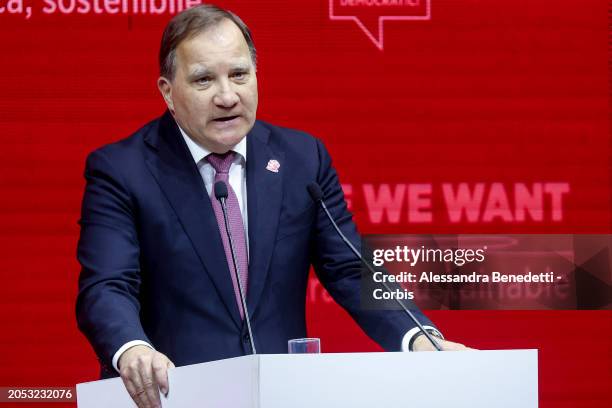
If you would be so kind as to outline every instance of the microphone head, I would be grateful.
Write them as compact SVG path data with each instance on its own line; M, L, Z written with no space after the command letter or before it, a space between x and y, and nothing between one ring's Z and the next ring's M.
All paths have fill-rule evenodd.
M323 193L320 187L317 183L310 183L307 187L307 189L313 201L317 202L322 200L323 196Z
M222 181L219 181L214 184L214 192L215 196L218 200L225 199L228 197L228 189L226 183Z

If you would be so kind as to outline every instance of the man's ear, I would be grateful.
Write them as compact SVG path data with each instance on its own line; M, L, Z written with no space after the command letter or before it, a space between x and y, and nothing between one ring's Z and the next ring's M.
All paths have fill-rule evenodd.
M170 81L164 76L159 77L157 82L158 88L163 98L166 103L169 110L174 115L174 106L172 96L172 86Z

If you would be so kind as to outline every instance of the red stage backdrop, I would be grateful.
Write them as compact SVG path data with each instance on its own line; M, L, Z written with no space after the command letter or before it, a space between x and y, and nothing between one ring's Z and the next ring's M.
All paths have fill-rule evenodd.
M609 130L609 2L602 0L421 0L399 1L350 0L262 1L217 1L241 16L253 30L259 56L260 118L280 125L302 129L322 138L331 152L360 230L364 233L611 233L611 142ZM200 0L0 0L0 33L2 40L0 72L0 271L3 279L0 288L0 385L69 385L97 378L97 361L90 347L75 325L74 305L79 267L75 258L85 155L96 147L123 138L165 110L156 88L158 44L164 25L173 13ZM479 348L539 348L541 408L612 407L612 311L481 311L432 311L428 313L449 338ZM312 279L308 295L309 334L321 337L324 352L379 350Z

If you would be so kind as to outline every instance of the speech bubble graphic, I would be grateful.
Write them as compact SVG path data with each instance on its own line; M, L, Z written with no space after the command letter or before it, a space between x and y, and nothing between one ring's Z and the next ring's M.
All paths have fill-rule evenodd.
M383 25L385 21L393 20L397 21L412 20L431 20L431 0L329 0L329 16L331 21L342 20L353 20L380 51L384 50L384 30Z

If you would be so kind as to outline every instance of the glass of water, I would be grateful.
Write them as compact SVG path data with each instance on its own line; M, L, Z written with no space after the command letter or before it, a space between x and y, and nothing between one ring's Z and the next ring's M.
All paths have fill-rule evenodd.
M291 354L316 353L321 353L320 338L300 338L298 339L292 339L288 341L288 353Z

